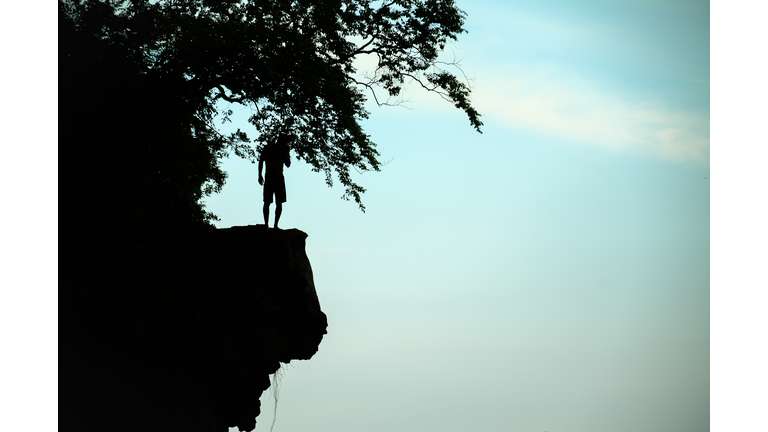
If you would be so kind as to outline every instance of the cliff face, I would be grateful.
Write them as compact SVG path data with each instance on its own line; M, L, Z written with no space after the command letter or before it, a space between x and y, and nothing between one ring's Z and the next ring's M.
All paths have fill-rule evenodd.
M300 230L266 230L263 225L152 236L112 236L105 232L71 252L79 268L72 275L77 284L62 290L70 294L61 309L73 325L61 331L60 341L73 360L62 365L61 375L66 383L61 394L74 405L74 409L61 409L60 422L76 430L225 432L228 427L237 426L243 431L253 429L259 410L259 396L270 386L269 377L283 363L313 357L328 327L325 314L321 311L313 280L311 266L304 249L307 235Z

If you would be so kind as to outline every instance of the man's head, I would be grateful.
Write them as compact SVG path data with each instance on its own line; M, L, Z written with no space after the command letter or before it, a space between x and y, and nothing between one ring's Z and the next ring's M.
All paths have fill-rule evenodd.
M276 144L279 146L288 146L288 145L290 141L290 137L288 134L284 133L280 133L277 140L276 139Z

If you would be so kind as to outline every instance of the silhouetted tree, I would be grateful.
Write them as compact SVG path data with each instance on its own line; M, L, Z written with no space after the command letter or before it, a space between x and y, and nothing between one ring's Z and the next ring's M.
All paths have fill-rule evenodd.
M227 176L219 169L219 160L231 152L254 161L257 147L275 138L286 118L296 119L290 132L296 157L309 163L315 171L324 171L327 184L332 187L334 171L345 190L344 199L354 199L362 210L361 187L352 180L349 170L379 170L378 151L359 123L369 116L363 105L369 95L381 105L398 96L405 83L413 82L445 98L467 114L471 125L480 132L479 114L469 102L470 88L437 58L448 42L463 32L464 13L450 0L396 0L385 2L362 0L59 0L60 135L72 143L71 153L79 156L75 177L85 193L101 199L85 205L94 211L106 205L118 221L128 224L143 223L165 224L186 214L191 224L208 222L212 217L199 203L202 196L220 190ZM213 123L219 114L226 120L233 111L221 108L220 100L252 106L255 114L249 119L259 133L252 142L241 130L224 137ZM377 65L372 74L363 79L356 73L355 60L370 55Z

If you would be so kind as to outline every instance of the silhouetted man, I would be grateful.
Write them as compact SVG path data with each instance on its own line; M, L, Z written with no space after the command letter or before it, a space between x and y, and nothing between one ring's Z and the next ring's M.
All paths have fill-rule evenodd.
M269 207L273 200L274 194L276 204L274 228L278 229L278 224L282 211L282 203L286 201L286 191L285 182L283 174L283 165L289 168L291 164L290 155L290 150L288 145L289 137L281 132L276 142L268 143L263 149L260 154L258 168L259 176L258 180L260 185L264 186L263 195L264 204L263 211L265 224L268 228L269 211ZM262 169L266 162L266 182L262 174Z

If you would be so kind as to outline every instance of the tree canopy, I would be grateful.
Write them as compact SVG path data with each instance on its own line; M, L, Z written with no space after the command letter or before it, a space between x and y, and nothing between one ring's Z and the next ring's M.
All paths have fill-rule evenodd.
M470 88L439 55L449 42L462 33L465 14L450 0L397 0L380 2L365 0L59 0L59 39L60 135L74 138L73 150L88 167L80 166L83 183L98 177L94 192L107 196L119 190L120 202L133 209L130 218L143 220L155 214L188 214L190 220L206 221L213 217L199 206L200 198L221 189L227 176L219 168L219 160L230 153L254 160L260 147L281 132L289 132L296 157L307 162L316 171L323 171L329 187L335 174L345 189L344 198L354 200L364 210L361 198L364 188L354 182L349 170L380 170L377 148L360 124L369 115L364 106L369 96L381 105L401 94L403 86L412 83L442 97L467 114L471 126L480 131L480 114L470 105ZM223 136L214 123L218 115L227 119L233 111L221 108L221 100L253 107L254 113L249 119L258 135L250 138L242 131ZM365 56L373 58L376 68L363 79L355 68L355 60ZM287 118L294 120L289 130L283 131Z

